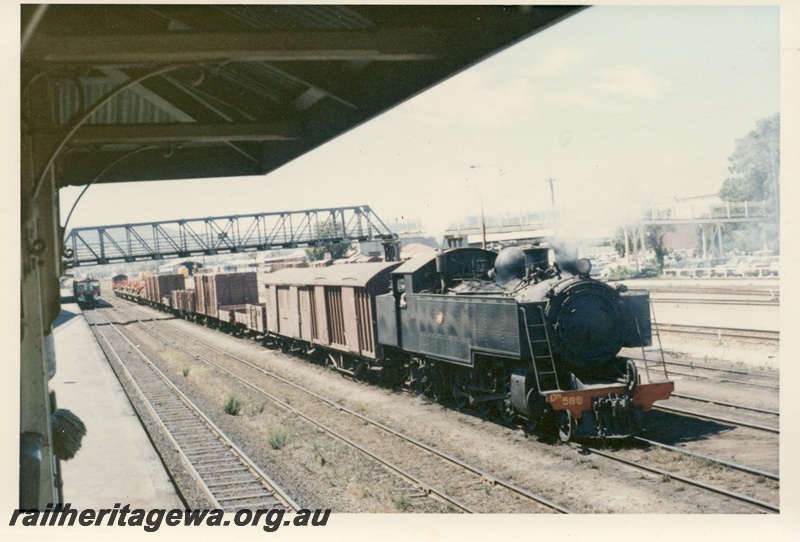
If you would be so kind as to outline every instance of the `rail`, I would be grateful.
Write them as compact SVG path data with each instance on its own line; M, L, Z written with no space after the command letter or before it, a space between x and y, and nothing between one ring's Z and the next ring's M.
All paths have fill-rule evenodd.
M213 507L232 512L243 506L261 508L278 506L293 511L298 511L301 507L256 464L158 368L152 360L146 355L104 314L94 310L88 324L93 327L98 339L105 342L158 426L162 430L190 474ZM236 470L239 478L234 482L219 483L227 469ZM114 345L100 327L108 325L120 342ZM214 469L208 469L209 456L214 456ZM140 363L131 363L130 359L138 359ZM127 352L128 360L123 359Z
M414 448L420 449L445 462L479 477L493 486L503 487L510 492L559 513L571 514L575 512L566 507L473 465L406 434L394 429L383 423L323 396L318 393L291 381L267 369L219 348L167 323L164 327L190 339L196 344L220 354L238 363L319 401L329 407L329 411L342 413L357 419L360 424L374 427L399 440L407 443ZM475 513L474 509L412 473L365 448L347 436L329 427L315 417L310 416L291 404L285 398L279 398L232 371L211 360L184 344L180 344L181 348L195 358L227 374L239 382L328 434L360 451L396 474L421 488L426 492L464 512ZM178 343L160 330L150 327L154 333L177 345Z

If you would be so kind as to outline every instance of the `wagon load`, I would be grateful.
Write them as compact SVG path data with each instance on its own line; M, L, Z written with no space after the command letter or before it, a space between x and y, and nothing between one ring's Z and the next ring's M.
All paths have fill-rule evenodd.
M145 278L146 283L145 294L145 300L155 303L162 303L162 298L170 296L173 290L181 290L185 288L185 277L181 274L167 274L165 275L152 275Z
M173 309L182 313L191 314L195 312L195 294L194 290L189 290L181 289L172 291L172 305Z
M118 282L113 285L114 292L119 297L124 297L130 299L140 297L145 288L145 282L138 280L128 280L126 281Z
M259 333L263 334L267 332L266 315L266 304L262 303L257 304L247 304L246 308L248 315L248 319L249 323L248 328Z
M205 273L195 275L196 312L214 318L219 318L220 307L226 307L258 303L257 277L255 272L243 272L241 273Z
M249 317L246 304L240 304L236 305L219 305L217 317L220 322L225 322L233 325L237 325L247 328L249 323Z

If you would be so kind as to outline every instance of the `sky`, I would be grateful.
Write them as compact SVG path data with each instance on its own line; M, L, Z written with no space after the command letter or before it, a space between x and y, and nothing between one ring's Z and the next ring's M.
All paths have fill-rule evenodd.
M579 227L587 231L608 227L625 207L639 208L652 202L717 193L724 180L736 140L755 128L757 121L780 111L780 14L776 6L700 7L599 6L588 9L508 49L263 177L96 185L89 188L76 207L68 226L75 227L368 204L384 222L407 219L420 220L432 233L439 234L451 223L467 215L512 213L550 209L550 177L557 207L583 218ZM73 187L61 192L62 225L81 189Z

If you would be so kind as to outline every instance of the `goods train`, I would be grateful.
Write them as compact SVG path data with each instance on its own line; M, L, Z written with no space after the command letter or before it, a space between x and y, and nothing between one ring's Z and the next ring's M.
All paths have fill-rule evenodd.
M257 337L269 345L320 354L335 368L356 378L377 375L385 382L425 393L440 401L484 414L495 413L507 422L521 418L530 428L557 431L561 439L628 437L641 431L644 413L658 400L668 399L674 389L662 362L646 362L643 372L630 360L619 355L623 347L650 347L652 340L649 295L647 291L628 291L624 285L613 286L590 278L590 261L556 253L547 246L509 247L499 253L475 248L455 248L417 257L405 262L367 263L316 268L279 270L266 276L266 301L259 304L255 273L195 274L195 290L185 289L182 278L148 277L148 282L119 284L116 295L168 310L185 318Z

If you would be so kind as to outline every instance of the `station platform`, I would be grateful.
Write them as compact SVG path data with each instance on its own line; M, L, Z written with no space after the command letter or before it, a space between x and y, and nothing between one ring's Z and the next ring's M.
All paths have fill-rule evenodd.
M182 503L160 459L118 380L77 304L62 301L62 311L54 326L54 337L56 356L56 374L50 382L51 390L55 391L57 406L71 411L81 419L87 428L81 448L71 460L62 461L64 502L78 509L95 508L111 508L117 503L130 504L132 508L183 508Z

